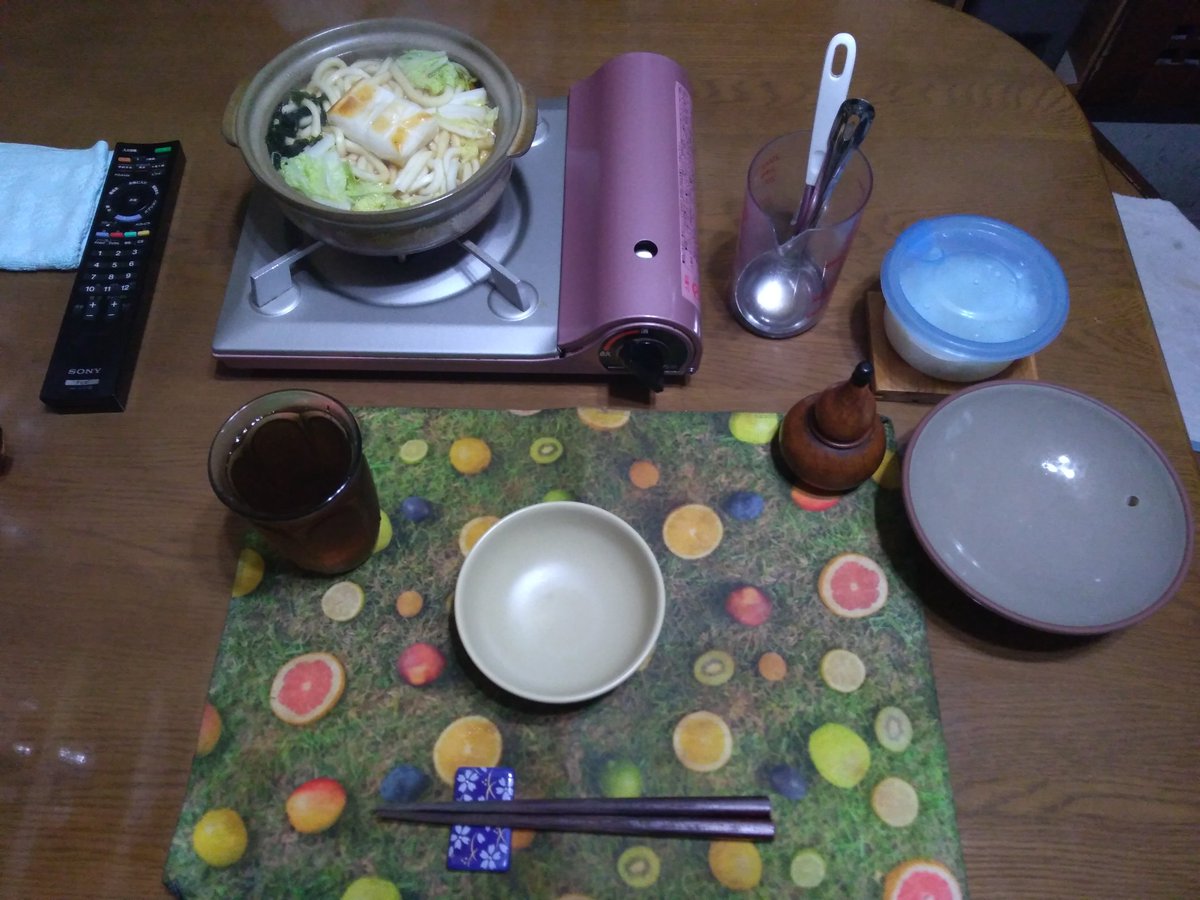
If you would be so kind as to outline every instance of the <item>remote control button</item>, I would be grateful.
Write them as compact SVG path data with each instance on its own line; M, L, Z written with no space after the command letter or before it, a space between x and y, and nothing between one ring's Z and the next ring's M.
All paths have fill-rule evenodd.
M135 180L109 190L106 202L106 208L118 222L137 222L144 218L145 214L156 204L160 190L153 184L143 180ZM126 233L126 236L133 236L137 233Z

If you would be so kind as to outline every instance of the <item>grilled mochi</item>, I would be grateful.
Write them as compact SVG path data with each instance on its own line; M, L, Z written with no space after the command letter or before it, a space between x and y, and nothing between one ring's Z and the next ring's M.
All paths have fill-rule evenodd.
M433 114L406 98L378 85L363 82L345 94L328 111L328 122L342 129L346 137L382 159L402 165L411 156L434 137L439 129Z

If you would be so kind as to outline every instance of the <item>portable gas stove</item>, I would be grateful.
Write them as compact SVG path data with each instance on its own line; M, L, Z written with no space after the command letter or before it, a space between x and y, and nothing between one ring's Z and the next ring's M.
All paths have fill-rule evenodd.
M687 75L673 60L655 54L633 53L616 57L570 89L568 97L539 102L539 121L532 148L517 160L503 198L481 224L456 242L402 258L362 256L312 241L288 223L267 193L257 189L251 196L213 344L214 357L234 368L632 375L653 389L696 370L701 352L691 104Z

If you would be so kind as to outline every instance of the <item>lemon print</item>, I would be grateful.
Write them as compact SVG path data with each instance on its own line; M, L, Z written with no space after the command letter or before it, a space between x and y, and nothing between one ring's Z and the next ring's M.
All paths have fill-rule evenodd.
M693 560L705 557L712 553L721 542L724 532L723 523L715 511L704 504L686 504L671 511L664 521L662 531L664 542L671 552L682 559Z
M225 868L239 861L246 850L248 839L246 827L240 815L232 809L222 808L207 811L197 823L193 831L193 847L198 856L207 864L215 868Z
M839 648L829 651L822 659L820 665L821 676L831 688L842 693L854 693L863 683L866 676L865 666L861 658L851 651Z
M914 822L919 812L919 799L915 789L910 783L897 777L892 776L883 779L873 790L871 798L871 806L880 819L890 826L898 828L906 827Z
M378 553L387 547L391 541L393 536L393 526L387 513L382 510L380 512L380 525L376 541L372 553Z
M627 424L631 415L630 410L618 410L602 408L579 407L576 412L580 420L589 427L601 431L609 431L619 429Z
M232 590L232 597L238 598L247 595L256 589L264 576L265 564L263 558L258 552L250 548L243 548L239 555Z
M497 726L484 716L470 715L456 720L446 727L436 740L433 750L433 759L435 770L441 780L449 785L453 785L457 769L464 766L491 767L499 763L502 751L502 738Z
M796 886L804 888L815 888L824 880L826 873L826 864L823 858L815 849L804 849L795 854L791 862L789 873L792 881Z
M838 723L826 723L811 734L808 743L810 756L818 772L834 786L847 789L852 788L859 784L865 776L870 765L870 751L865 741L849 728Z
M605 797L616 798L627 798L640 797L643 792L643 778L640 770L634 762L626 759L608 759L602 767L599 780L601 792Z
M429 448L428 443L421 439L411 439L403 443L399 448L398 455L401 461L409 465L413 465L420 462L427 456Z
M778 429L779 417L777 413L764 413L736 412L731 414L729 421L729 428L731 433L737 440L747 443L761 445L769 443Z
M885 452L883 459L871 477L877 484L886 489L895 490L901 488L902 476L902 468L900 459L890 447Z
M744 841L716 841L710 844L708 855L709 867L714 877L727 889L735 891L751 890L760 883L762 876L762 859L757 847L752 843Z
M373 876L366 876L357 879L349 885L341 896L341 900L401 900L401 894L397 886L392 882L385 879Z
M732 755L733 745L732 733L724 720L715 713L703 710L687 714L677 724L673 733L673 748L678 759L687 769L698 772L713 772L725 765Z
M484 440L474 437L463 437L454 441L449 452L449 457L451 464L455 470L465 475L475 475L485 470L490 464L492 456L490 448Z
M322 612L333 621L342 622L350 621L360 613L364 604L364 591L359 585L351 581L341 581L328 588L322 597L321 604Z
M491 515L484 515L472 519L465 523L460 530L458 541L459 548L464 558L482 536L495 524L499 521L499 517Z

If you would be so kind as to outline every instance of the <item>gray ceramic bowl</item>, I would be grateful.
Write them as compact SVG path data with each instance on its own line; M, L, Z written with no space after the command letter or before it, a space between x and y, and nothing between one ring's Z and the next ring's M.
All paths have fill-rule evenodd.
M1175 593L1189 568L1193 547L1193 522L1183 485L1158 447L1131 421L1093 398L1065 388L1042 383L1014 381L985 384L955 393L932 410L914 433L905 451L902 489L908 514L921 544L943 572L970 597L1002 615L1040 629L1068 633L1100 633L1127 626L1147 616Z

